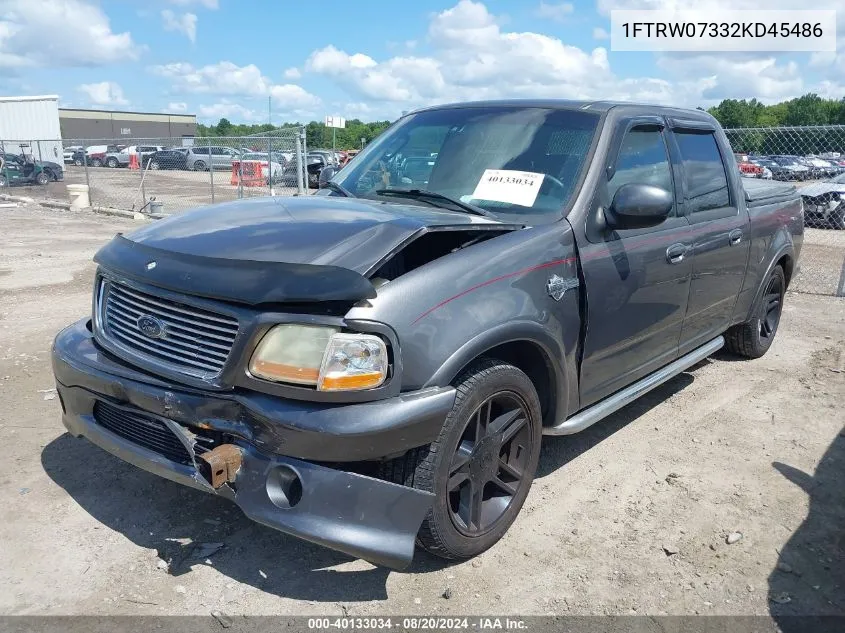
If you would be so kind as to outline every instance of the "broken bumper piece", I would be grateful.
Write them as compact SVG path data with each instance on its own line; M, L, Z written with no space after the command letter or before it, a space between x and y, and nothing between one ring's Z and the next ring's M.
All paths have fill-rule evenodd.
M155 474L185 485L230 499L251 519L278 530L383 566L401 569L412 561L416 534L433 501L430 493L286 456L267 455L248 443L230 436L217 436L217 446L209 448L204 442L211 437L209 433L116 401L113 397L115 380L119 382L128 402L134 401L132 390L143 390L148 397L150 385L87 370L84 386L69 386L57 381L65 426L72 435L82 437L127 462ZM70 383L79 383L71 377L83 369L54 346L53 361L57 376ZM82 364L90 364L94 358L88 356ZM102 385L91 384L95 375ZM166 391L161 389L161 398L166 399Z

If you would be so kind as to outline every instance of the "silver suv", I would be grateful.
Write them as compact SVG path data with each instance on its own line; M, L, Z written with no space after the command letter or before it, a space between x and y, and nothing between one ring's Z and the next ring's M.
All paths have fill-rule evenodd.
M240 156L240 151L232 148L221 146L197 146L189 148L186 159L186 170L204 171L208 170L210 166L216 169L230 169L233 161Z

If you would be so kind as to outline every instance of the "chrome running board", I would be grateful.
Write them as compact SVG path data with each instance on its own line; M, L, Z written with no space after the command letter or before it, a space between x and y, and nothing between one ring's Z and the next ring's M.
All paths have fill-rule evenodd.
M629 404L641 396L689 368L723 347L725 341L722 335L705 344L646 377L606 398L569 418L553 426L544 428L544 435L567 435L576 433L583 430Z

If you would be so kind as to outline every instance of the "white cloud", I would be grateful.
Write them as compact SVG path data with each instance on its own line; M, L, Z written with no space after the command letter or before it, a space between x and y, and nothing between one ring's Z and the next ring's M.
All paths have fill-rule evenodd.
M130 103L124 96L121 86L113 82L106 81L98 83L84 84L78 86L77 90L85 94L91 104L103 106L125 106Z
M286 79L296 80L301 78L301 72L297 67L292 67L285 70L283 74Z
M161 11L161 15L163 23L163 27L165 31L174 31L183 33L192 43L196 42L197 23L198 19L196 15L192 13L186 13L177 16L173 11L166 9Z
M188 107L187 103L183 102L170 102L164 110L169 113L178 114L187 112Z
M178 6L185 6L198 5L210 10L215 10L219 8L219 4L218 0L170 0L171 3Z
M368 104L370 116L393 117L402 111L434 103L469 100L532 97L627 100L693 107L713 105L724 98L756 98L765 102L781 101L812 90L830 93L845 82L845 64L841 76L827 68L827 75L810 81L795 57L772 54L710 53L655 55L656 65L647 74L621 75L613 70L607 48L582 49L550 34L506 30L504 20L492 14L481 1L460 0L453 6L431 16L427 32L428 55L396 54L377 59L364 50L344 50L332 45L313 51L305 62L304 70L329 78L348 93L350 104ZM602 15L614 8L685 8L689 0L596 0ZM718 14L717 7L757 8L759 0L702 0L704 8ZM608 32L598 26L592 32L595 40L607 40ZM772 0L778 9L795 0ZM840 0L818 0L828 8ZM564 6L547 2L544 10L550 15L551 7ZM836 64L837 60L819 59L818 63Z
M574 6L570 3L566 2L558 3L548 3L541 0L540 4L535 13L539 17L545 19L549 19L554 21L563 22L574 12Z
M113 32L108 18L98 5L80 0L67 0L52 2L39 2L32 0L0 0L0 68L15 69L29 67L94 67L139 58L139 48L129 32L117 33Z
M274 116L313 116L315 111L321 100L298 85L289 83L275 84L268 77L264 76L255 64L240 66L228 61L197 68L186 62L178 62L165 65L155 66L150 69L152 73L170 80L174 93L207 94L222 97L238 97L242 100L264 99L265 103L260 112L266 112L266 98L271 95ZM230 114L249 120L246 116L256 112L248 107L235 108L234 104L222 99L221 102L204 106L209 113L208 108L226 109ZM257 114L259 120L264 120L264 114Z
M272 95L274 99L286 100L286 105L293 107L307 107L317 105L320 100L299 86L291 84L276 85L272 83L268 77L264 76L255 64L240 66L228 61L224 61L197 68L185 61L152 67L152 73L173 80L174 90L192 93L256 97Z
M433 49L432 57L398 56L380 62L363 53L349 53L330 46L313 52L306 62L306 70L333 78L353 96L383 104L382 112L393 112L436 102L509 97L605 98L618 92L620 81L610 70L606 51L603 47L588 51L566 44L559 39L537 33L504 31L482 3L462 0L457 5L433 16L428 29L428 37ZM657 84L647 79L628 82L627 97L653 101ZM660 94L665 94L669 87L659 83Z
M201 119L217 121L221 118L234 119L234 122L254 122L260 120L264 114L238 104L226 102L221 102L210 105L200 105L198 114Z

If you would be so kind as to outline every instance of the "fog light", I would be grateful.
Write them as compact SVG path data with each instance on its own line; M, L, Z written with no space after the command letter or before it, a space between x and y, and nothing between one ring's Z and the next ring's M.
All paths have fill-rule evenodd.
M273 504L282 509L288 509L292 508L298 504L302 497L303 490L301 481L298 475L294 469L286 465L282 465L275 468L269 473L266 483L266 489L268 496Z

